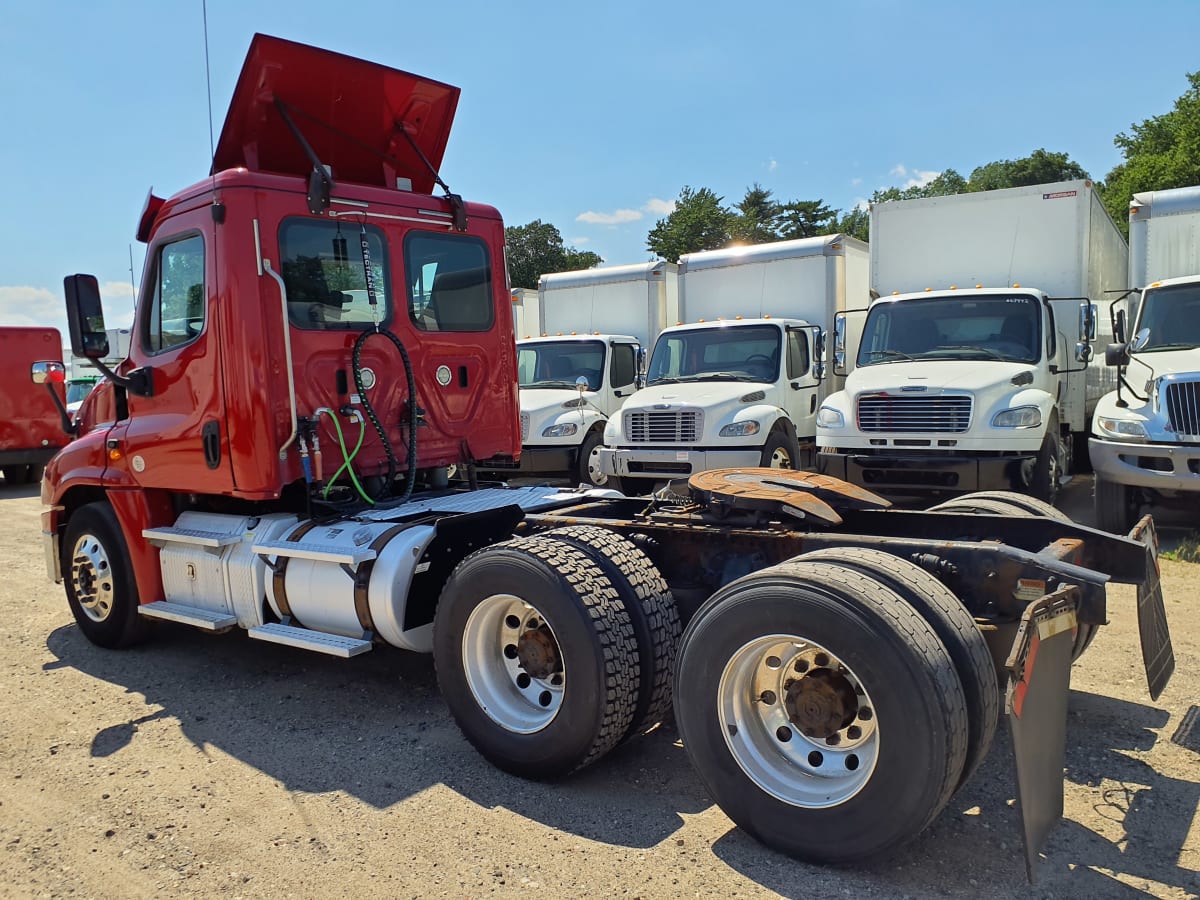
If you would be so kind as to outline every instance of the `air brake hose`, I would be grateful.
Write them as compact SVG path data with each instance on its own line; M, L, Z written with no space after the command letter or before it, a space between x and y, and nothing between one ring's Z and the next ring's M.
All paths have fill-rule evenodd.
M388 475L382 491L376 501L390 494L397 470L397 460L391 443L368 397L362 380L361 351L367 339L376 334L386 336L398 351L404 367L408 391L409 421L409 433L407 461L408 470L403 494L399 498L402 503L412 496L415 479L417 441L418 411L415 380L411 363L405 347L395 334L383 328L363 331L355 341L352 357L352 368L355 386L367 416L380 438L388 460Z

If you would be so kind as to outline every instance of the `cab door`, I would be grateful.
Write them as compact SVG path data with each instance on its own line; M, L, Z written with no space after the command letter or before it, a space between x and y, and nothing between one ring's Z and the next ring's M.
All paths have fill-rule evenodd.
M162 228L149 249L129 357L121 368L122 374L140 368L148 370L154 388L150 396L128 392L128 416L110 432L109 446L120 451L120 459L110 458L110 467L123 467L130 479L141 487L223 494L233 491L232 470L228 457L223 390L220 374L220 325L213 313L217 294L212 247L213 235L203 227L212 221L206 206L173 218Z
M817 383L812 371L812 356L808 328L789 326L785 334L785 408L795 427L798 438L802 444L815 437L815 421L817 402Z

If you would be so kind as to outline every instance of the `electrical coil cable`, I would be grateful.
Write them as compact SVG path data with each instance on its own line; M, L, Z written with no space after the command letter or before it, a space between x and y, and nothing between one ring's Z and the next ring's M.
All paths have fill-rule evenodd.
M377 327L377 330L364 330L355 341L352 356L352 368L355 386L367 416L380 438L388 460L388 475L380 495L372 499L377 500L390 496L397 469L397 460L391 443L368 397L362 380L361 357L362 348L368 338L376 334L386 336L396 348L400 355L404 367L408 392L409 422L409 433L407 461L408 470L403 494L397 500L404 503L412 497L415 480L418 416L415 380L411 363L405 347L396 335L385 329Z

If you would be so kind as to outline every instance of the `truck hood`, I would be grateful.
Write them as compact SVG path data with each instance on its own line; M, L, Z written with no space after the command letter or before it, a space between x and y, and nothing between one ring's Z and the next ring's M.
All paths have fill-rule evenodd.
M555 410L565 412L564 404L579 398L579 392L574 389L540 388L536 389L519 389L519 404L522 412L533 414L548 412ZM596 393L584 391L583 397L590 403L595 403ZM589 404L585 409L591 408Z
M335 180L396 188L398 177L409 178L414 192L432 194L461 91L456 87L360 59L258 33L253 38L235 88L213 161L212 173L237 167L288 175L308 176L313 166L275 103L280 100L322 164L331 167Z
M1127 369L1127 377L1135 379L1134 384L1144 373L1148 378L1166 375L1200 373L1200 347L1183 350L1175 350L1134 354L1133 358L1153 369L1153 376L1143 365L1133 365Z
M700 407L711 409L722 405L739 403L741 398L749 394L773 389L773 385L749 382L689 382L685 383L646 387L635 393L623 405L622 410L658 410L689 407Z
M1033 372L1036 384L1039 379L1037 366L1031 364L992 360L965 360L907 361L892 363L885 363L857 368L847 376L846 391L852 395L884 391L916 394L922 392L967 391L973 393L1007 382L1023 371Z

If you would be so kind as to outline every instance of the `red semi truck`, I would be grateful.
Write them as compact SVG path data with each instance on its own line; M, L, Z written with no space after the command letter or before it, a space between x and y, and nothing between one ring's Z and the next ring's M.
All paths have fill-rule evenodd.
M450 193L437 173L458 97L457 88L361 60L257 35L238 81L209 177L165 201L150 196L137 233L149 245L129 355L84 402L76 438L49 463L43 485L43 529L50 576L62 583L80 630L98 646L129 647L161 619L349 658L385 645L433 654L444 699L468 739L493 764L524 777L553 778L580 768L674 712L686 749L713 796L737 823L770 845L807 859L846 862L890 853L928 825L988 753L1002 705L1011 719L1029 860L1060 813L1069 666L1106 618L1105 586L1112 581L1138 584L1149 687L1156 697L1173 670L1149 516L1126 538L1078 526L1031 498L1005 494L956 498L937 511L902 511L863 489L812 473L721 469L696 475L670 496L631 500L613 492L480 484L476 461L521 452L513 325L500 214ZM80 274L65 279L73 351L96 360L107 351L97 280ZM448 486L448 466L467 471L467 487ZM54 377L54 362L34 364L34 382ZM1009 690L997 691L997 664Z
M69 439L62 426L58 409L51 394L38 391L31 394L27 388L29 371L35 361L62 361L62 340L59 330L49 327L0 326L0 470L7 486L40 481L44 465ZM60 399L64 398L62 382L52 388Z

